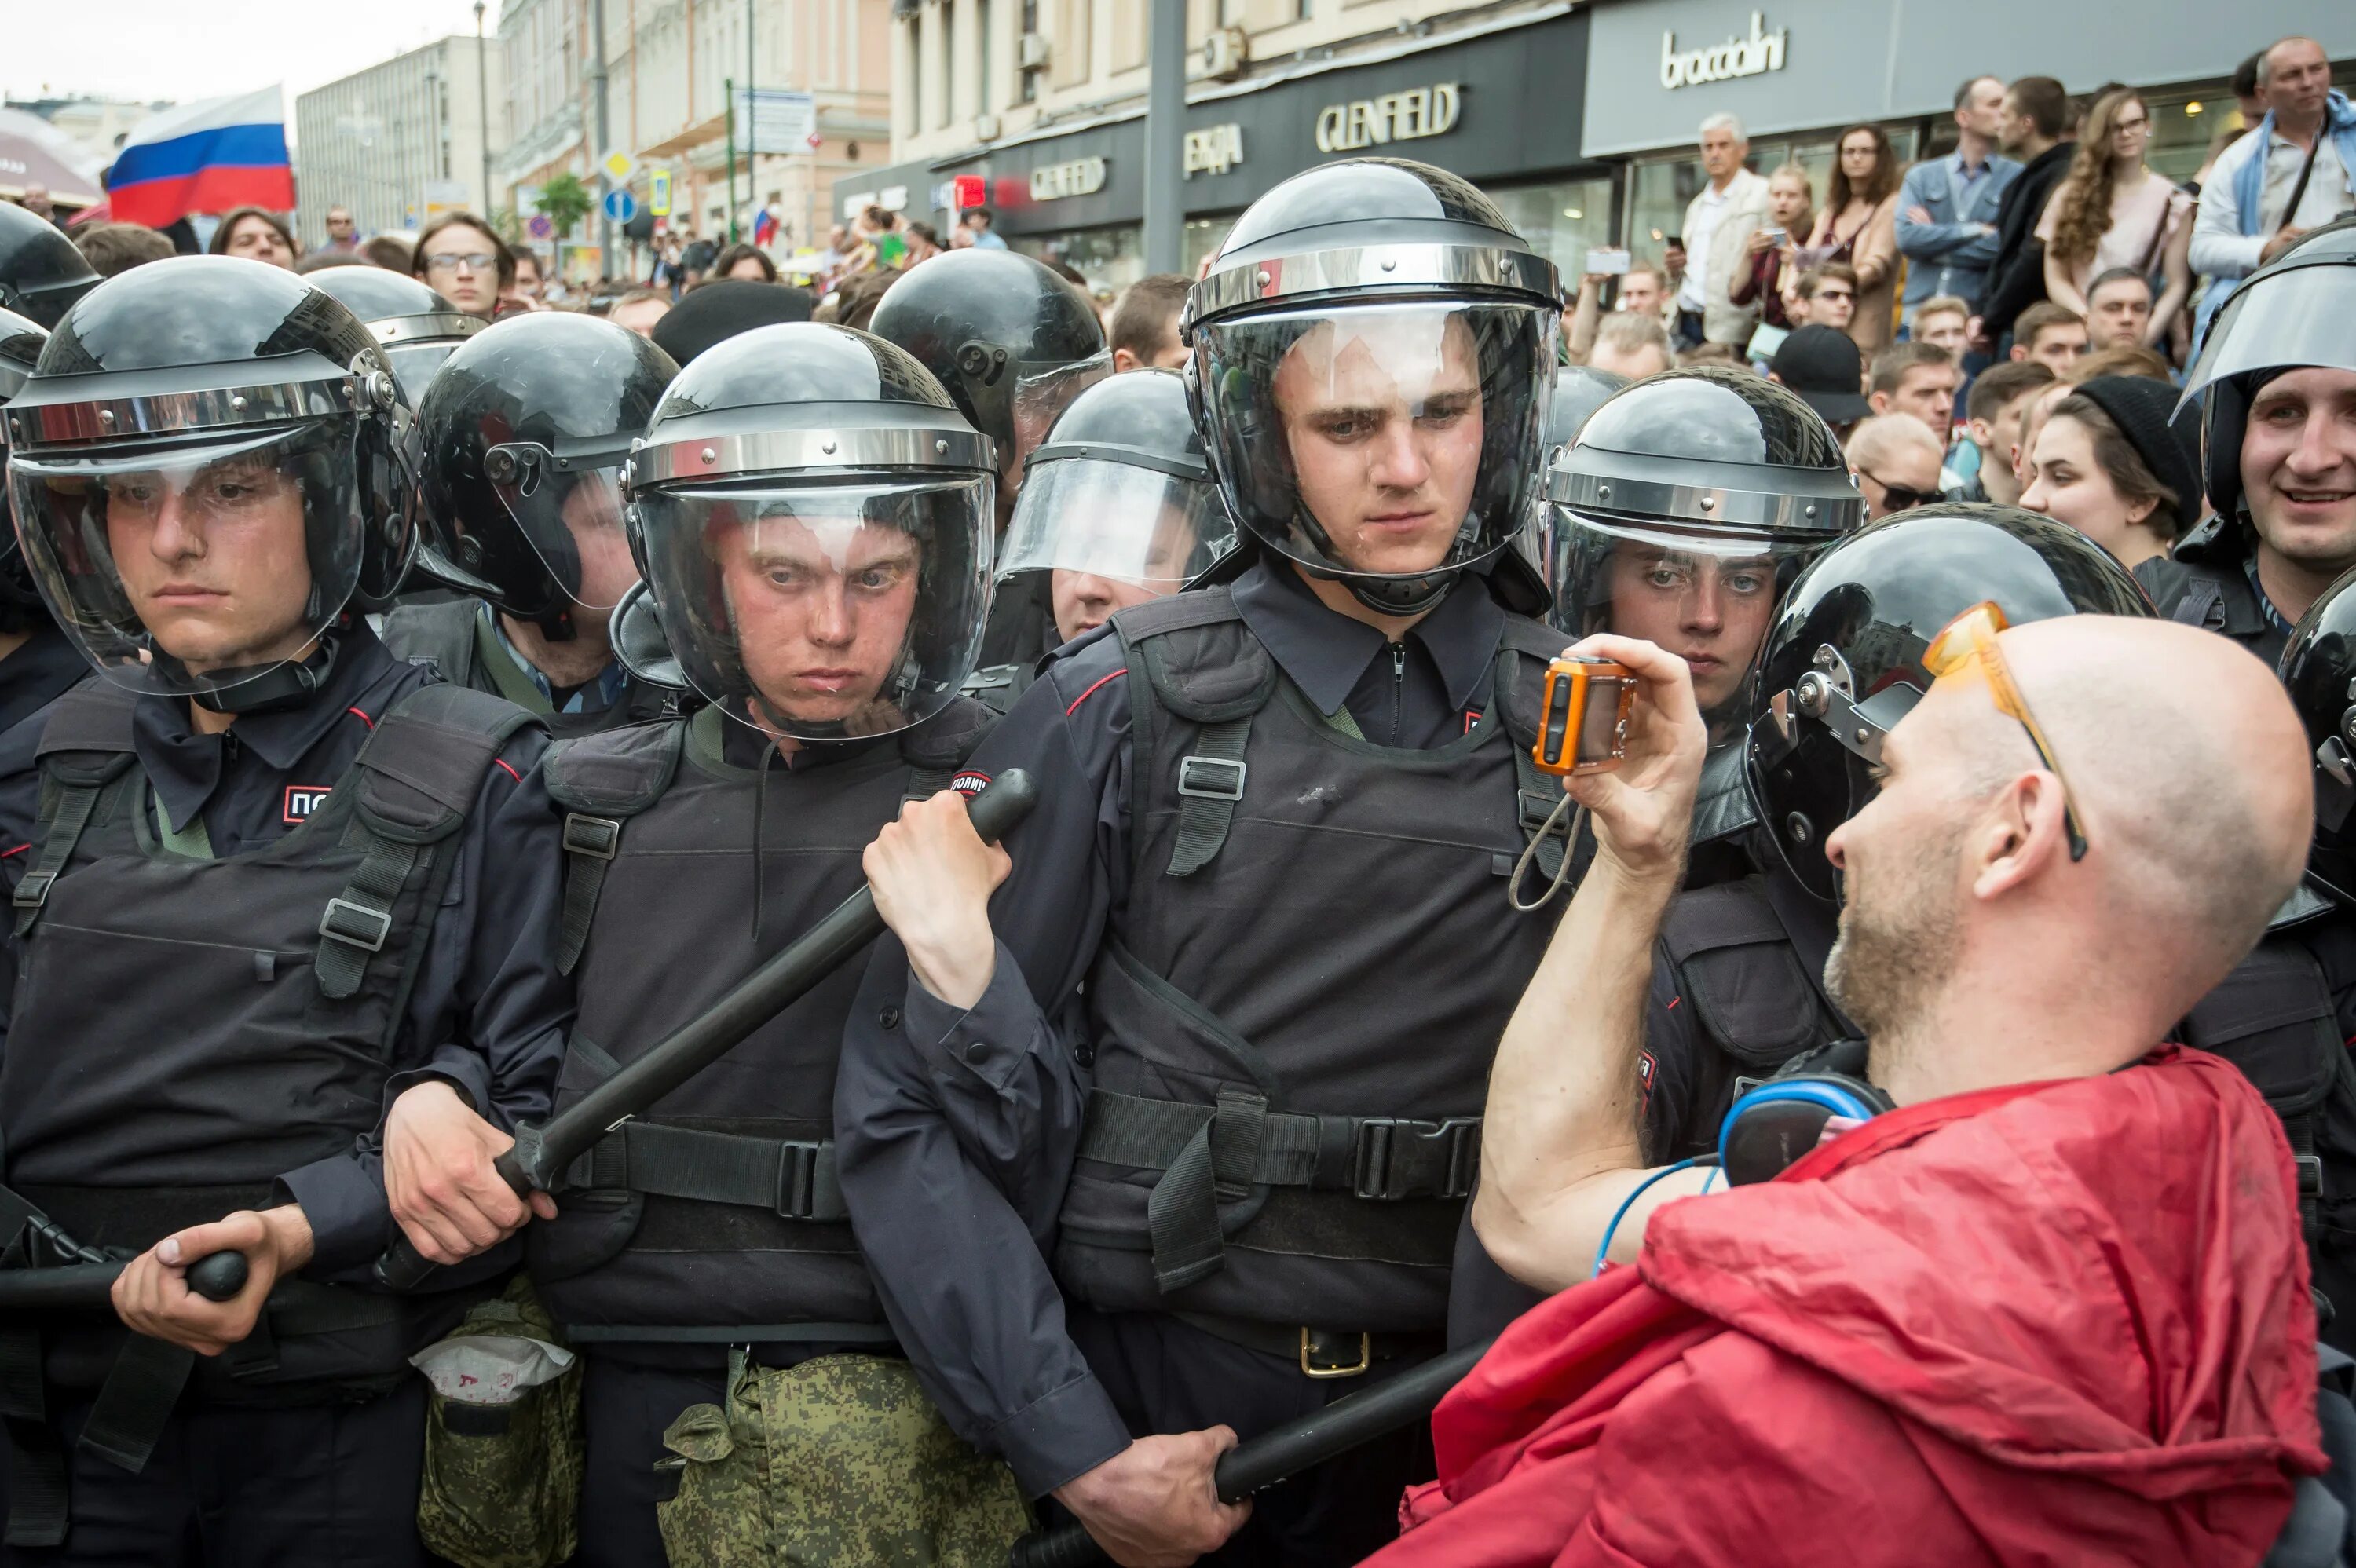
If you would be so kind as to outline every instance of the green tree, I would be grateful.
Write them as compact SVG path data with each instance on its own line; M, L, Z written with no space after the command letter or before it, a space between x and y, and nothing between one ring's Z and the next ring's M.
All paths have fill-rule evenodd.
M537 212L550 219L559 239L569 239L577 226L595 206L595 197L577 176L568 172L556 175L543 183L534 204Z

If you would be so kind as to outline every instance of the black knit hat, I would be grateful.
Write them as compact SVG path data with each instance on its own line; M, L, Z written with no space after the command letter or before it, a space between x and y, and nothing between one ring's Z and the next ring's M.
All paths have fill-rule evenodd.
M807 291L793 286L745 280L723 279L698 286L656 323L652 338L682 367L716 344L756 327L778 324L806 322L811 318L812 302Z
M2174 386L2142 376L2114 376L2096 377L2076 387L2073 392L2094 403L2112 420L2157 480L2175 496L2179 527L2188 528L2201 516L2202 501L2196 421L2189 418L2181 427L2170 424L2179 399Z

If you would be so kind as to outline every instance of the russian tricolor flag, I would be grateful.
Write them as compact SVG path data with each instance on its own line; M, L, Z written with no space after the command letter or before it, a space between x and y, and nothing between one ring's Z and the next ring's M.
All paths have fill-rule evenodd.
M108 196L112 219L160 228L191 213L222 213L250 204L275 212L292 211L296 199L285 134L281 87L275 85L249 94L195 102L162 112L139 123L122 147L108 176Z

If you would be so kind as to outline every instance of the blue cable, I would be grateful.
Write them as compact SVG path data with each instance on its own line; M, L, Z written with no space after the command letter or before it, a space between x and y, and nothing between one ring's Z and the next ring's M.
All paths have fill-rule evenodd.
M1597 1250L1590 1277L1600 1277L1605 1266L1610 1246L1619 1226L1632 1204L1654 1185L1673 1175L1704 1163L1716 1166L1715 1157L1705 1156L1687 1158L1655 1172L1642 1182L1622 1200L1613 1213Z

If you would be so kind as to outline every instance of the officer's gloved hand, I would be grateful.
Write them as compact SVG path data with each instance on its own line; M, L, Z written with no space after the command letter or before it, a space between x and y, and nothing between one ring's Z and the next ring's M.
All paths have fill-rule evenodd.
M216 1221L177 1232L126 1265L112 1287L112 1303L119 1317L133 1332L181 1346L208 1356L216 1356L248 1337L277 1277L301 1268L312 1256L314 1233L300 1206L286 1205L262 1211L239 1211ZM232 1299L216 1303L188 1289L186 1266L222 1250L244 1253L249 1271L245 1288Z
M1570 652L1618 661L1637 676L1641 686L1630 719L1623 760L1615 770L1566 777L1566 791L1588 810L1600 847L1597 869L1615 869L1648 882L1665 876L1673 881L1681 875L1691 834L1694 804L1708 747L1708 732L1695 699L1690 672L1684 660L1647 641L1600 634L1580 641Z
M513 1233L532 1215L552 1220L557 1209L548 1194L534 1193L528 1208L494 1168L494 1161L512 1146L513 1138L481 1117L449 1082L433 1078L407 1089L395 1099L385 1127L383 1173L390 1211L421 1256L436 1264L452 1264L487 1250Z
M972 826L961 793L946 789L925 800L904 805L897 821L886 825L863 853L862 865L881 915L905 945L915 977L937 998L955 1007L970 1009L981 1000L994 971L996 943L987 909L990 896L1010 873L1012 862L1005 849L983 842Z
M1198 1432L1139 1438L1118 1455L1056 1489L1054 1496L1078 1519L1103 1551L1123 1568L1183 1568L1221 1545L1249 1516L1250 1503L1222 1504L1216 1498L1214 1473L1218 1457L1238 1442L1231 1428L1220 1426Z

